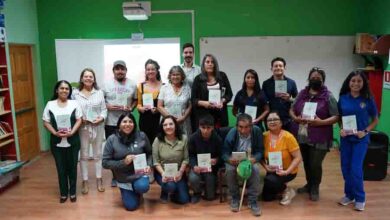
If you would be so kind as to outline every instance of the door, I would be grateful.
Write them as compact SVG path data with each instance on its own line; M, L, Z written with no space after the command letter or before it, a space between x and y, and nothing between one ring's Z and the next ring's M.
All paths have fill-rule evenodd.
M12 77L13 95L16 115L17 132L18 136L20 157L22 161L30 160L37 156L40 152L40 148L37 123L36 107L34 87L34 82L31 51L32 47L28 45L19 45L11 44L9 48Z

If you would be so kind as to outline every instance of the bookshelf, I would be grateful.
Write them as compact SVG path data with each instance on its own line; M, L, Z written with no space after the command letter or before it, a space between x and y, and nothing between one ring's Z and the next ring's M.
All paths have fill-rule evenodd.
M17 153L16 144L17 138L14 133L15 129L14 124L13 109L11 101L12 91L12 81L9 72L9 67L7 63L7 48L4 24L4 16L2 13L1 6L2 0L0 0L0 193L19 180L19 172L20 168L24 163L17 160Z

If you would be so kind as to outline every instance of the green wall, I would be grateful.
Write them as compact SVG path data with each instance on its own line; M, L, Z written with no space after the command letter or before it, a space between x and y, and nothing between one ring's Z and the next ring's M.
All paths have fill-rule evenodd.
M43 129L42 120L40 120L44 105L44 101L41 97L43 96L41 67L39 37L36 0L7 0L4 7L6 31L8 44L26 44L32 46L32 52L33 72L35 89L36 99L37 115L41 146L41 150L46 150L47 136Z

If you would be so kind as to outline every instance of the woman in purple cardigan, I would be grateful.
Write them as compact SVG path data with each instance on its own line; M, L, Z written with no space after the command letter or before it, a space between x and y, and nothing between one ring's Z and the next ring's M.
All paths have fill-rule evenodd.
M300 91L290 110L290 114L293 120L291 131L296 137L300 145L306 177L306 185L297 189L298 193L309 193L310 200L315 201L319 201L319 186L321 182L322 174L322 162L333 142L333 124L337 122L339 117L337 102L332 94L324 84L325 80L325 71L319 68L312 68L309 73L308 79L309 83L304 89Z

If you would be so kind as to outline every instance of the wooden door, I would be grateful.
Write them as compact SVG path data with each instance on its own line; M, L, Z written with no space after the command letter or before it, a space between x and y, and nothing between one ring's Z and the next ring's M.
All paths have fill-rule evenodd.
M13 95L16 114L17 130L19 145L20 158L24 161L33 159L35 157L39 154L40 150L37 121L35 96L34 87L34 82L31 51L31 46L27 45L13 45L11 44L9 48L10 50L10 57L12 77Z

